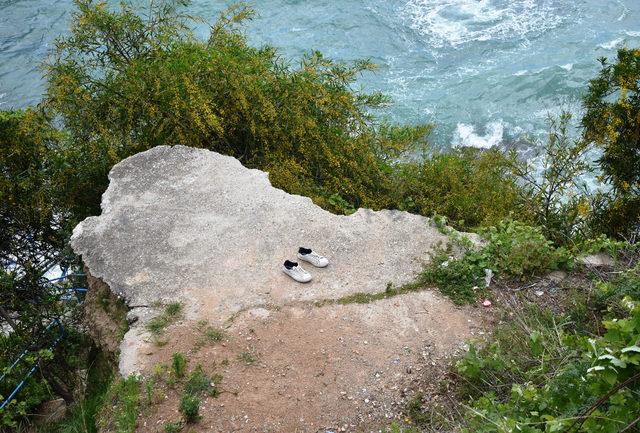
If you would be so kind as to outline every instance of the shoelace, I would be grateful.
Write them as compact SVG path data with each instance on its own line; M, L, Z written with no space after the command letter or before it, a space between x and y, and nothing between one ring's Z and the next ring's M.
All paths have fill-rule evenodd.
M312 252L307 255L311 257L312 257L312 258L317 260L321 260L323 257L319 255L314 252Z
M304 270L299 266L301 265L298 265L291 268L292 272L300 274L304 273Z

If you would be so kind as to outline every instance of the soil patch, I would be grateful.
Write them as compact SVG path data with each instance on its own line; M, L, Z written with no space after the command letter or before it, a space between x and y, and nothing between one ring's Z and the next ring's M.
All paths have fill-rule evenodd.
M278 432L377 431L400 417L411 381L443 371L450 356L464 348L464 340L472 336L477 324L474 308L454 309L450 302L428 290L365 304L334 305L317 308L311 306L287 307L278 310L254 309L241 313L225 331L225 340L213 346L198 348L201 336L195 324L189 321L177 324L170 330L169 343L161 347L147 346L143 370L151 372L153 364L166 362L174 351L184 352L192 369L199 363L208 372L222 374L221 395L216 398L207 397L201 408L202 420L193 426L194 431L245 432ZM140 422L142 432L161 432L165 422L174 422L180 418L177 410L180 385L175 390L167 389L169 398L153 408Z

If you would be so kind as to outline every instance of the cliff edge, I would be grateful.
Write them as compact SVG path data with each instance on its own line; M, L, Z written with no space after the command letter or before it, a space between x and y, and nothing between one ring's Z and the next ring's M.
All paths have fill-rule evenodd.
M399 211L374 211L362 209L349 216L334 215L313 204L311 200L272 187L265 172L245 168L238 160L212 152L180 146L160 146L126 159L112 168L109 187L102 199L102 215L84 220L73 232L72 244L93 277L99 278L115 294L126 299L132 324L120 346L120 374L149 374L154 365L168 362L175 351L186 353L191 365L202 364L206 370L223 374L222 388L230 391L203 403L201 431L308 431L361 425L395 416L392 407L414 367L432 368L471 335L474 317L428 289L363 304L327 302L358 293L381 293L390 283L396 286L413 281L437 246L449 242L427 218ZM280 271L285 258L294 260L299 246L311 247L329 258L330 266L321 269L302 263L314 278L309 284L296 283ZM179 302L184 306L184 317L168 327L163 345L155 344L146 326L168 303ZM178 417L176 400L167 397L141 424L139 431L157 431L161 421ZM225 342L208 348L196 343L203 321L225 330ZM247 363L247 352L256 362Z

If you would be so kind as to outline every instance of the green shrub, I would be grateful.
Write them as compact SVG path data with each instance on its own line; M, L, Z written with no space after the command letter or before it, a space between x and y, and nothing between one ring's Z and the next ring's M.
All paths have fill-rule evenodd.
M67 221L70 215L65 207L68 202L61 192L64 188L65 179L60 175L59 165L64 163L64 154L59 147L59 141L63 138L63 134L52 126L49 118L38 109L0 111L0 262L4 269L7 264L14 260L20 264L33 258L32 255L39 254L48 260L60 259L65 240L65 234L61 227L70 228L74 222ZM6 305L4 295L0 300ZM38 245L39 250L34 249L34 245Z
M127 2L117 11L81 2L69 36L60 40L47 67L49 81L47 107L61 117L71 142L69 160L85 161L78 174L68 173L70 183L87 192L103 189L109 167L121 159L160 144L174 143L210 149L239 158L245 165L266 170L274 186L312 198L315 203L336 213L352 214L358 207L402 209L425 215L436 213L448 215L457 226L471 227L498 221L516 210L520 219L527 220L515 178L509 174L510 159L498 150L459 149L448 153L437 153L421 162L408 162L403 156L424 148L430 125L400 126L377 121L368 113L388 101L383 95L354 92L351 85L359 74L376 69L369 61L358 61L351 65L335 63L315 51L304 58L298 69L285 64L273 47L252 48L237 25L254 14L247 8L233 7L213 27L208 41L197 40L188 30L188 18L179 13L177 1L168 0L153 6L148 17L142 18ZM100 46L117 46L107 56Z
M546 239L540 228L529 226L509 219L501 222L480 232L487 243L482 250L490 258L492 270L511 276L521 277L556 269L560 267L571 267L572 259L568 250L563 247L555 248L552 242Z
M451 384L456 397L465 403L458 417L443 413L440 418L456 421L446 429L465 432L498 433L522 431L530 433L567 432L619 432L632 424L640 411L640 335L640 278L637 265L609 281L596 281L595 287L586 293L576 294L578 299L566 305L578 305L577 310L559 314L535 305L527 305L507 310L501 323L495 329L489 341L479 346L472 344L469 349L455 364L454 371L459 379ZM593 323L593 315L579 314L586 300L588 309L604 315L599 327ZM422 414L422 419L433 420L432 414Z
M523 277L545 272L561 267L568 268L573 264L572 256L566 248L553 246L552 242L546 239L539 228L529 226L510 219L506 219L493 226L483 230L484 244L478 247L471 246L460 240L454 240L466 249L460 257L456 258L445 251L434 256L422 275L425 282L434 284L457 304L472 302L484 290L486 270L491 270L493 274L499 277Z
M199 414L200 401L198 397L188 393L183 393L180 401L179 410L182 415L187 423L193 423L198 421L200 417Z
M479 295L484 287L483 279L485 274L484 270L488 265L488 260L481 252L471 251L467 251L461 259L454 258L448 254L443 252L434 256L429 266L425 269L424 274L425 281L435 284L441 292L450 298L457 305L473 302Z
M619 317L628 310L627 299L637 300L640 299L640 265L637 265L618 274L614 278L609 281L601 281L596 284L596 289L593 301L595 307L601 310L608 310L616 313Z
M600 193L594 196L590 218L590 223L592 227L592 231L596 233L604 233L610 236L620 238L631 238L636 235L640 218L640 196L635 196L630 193L621 192L613 193L609 191L605 193Z
M187 360L183 354L179 352L174 352L172 356L172 371L173 375L177 378L181 378L185 376L187 364Z
M462 391L467 395L478 397L478 390L491 390L498 399L509 395L511 383L531 382L538 384L542 383L568 360L572 351L559 336L568 325L558 324L553 312L533 304L516 311L509 310L509 321L494 330L491 343L478 348L472 343L469 350L455 365L456 372L467 380Z
M24 350L21 343L21 339L15 334L0 335L0 362L3 367L0 372L7 375L0 384L0 402L4 402L4 400L23 379L33 365L40 359L45 363L53 358L52 352L46 349L36 350L27 354L19 364L9 371L9 368L19 355L15 353ZM41 403L51 398L53 394L47 381L37 372L26 380L21 392L0 411L0 431L3 427L10 428L16 428L19 422L30 413ZM16 343L21 344L15 348Z
M71 331L80 315L77 305L69 302L59 302L60 292L41 277L50 265L57 262L73 264L65 247L70 228L76 223L68 208L71 202L64 192L66 180L60 172L66 153L60 144L65 135L51 124L51 118L38 109L29 109L0 111L0 320L2 327L0 338L0 364L3 368L11 365L26 347L35 347L23 362L16 366L0 384L0 402L7 396L29 370L38 357L38 348L50 346L57 336L58 328L46 333L45 328L55 317L66 317L66 326ZM28 414L32 414L36 406L44 400L53 397L54 381L67 391L73 383L73 376L69 372L74 356L74 342L65 338L53 353L54 359L47 356L19 394L0 414L0 429L4 426L13 426Z
M349 215L355 212L356 210L351 203L344 199L338 193L330 195L326 201L331 207L331 210L337 213L342 214Z
M512 161L499 150L481 151L477 149L463 148L444 153L437 153L421 162L401 164L397 166L394 174L396 185L395 206L401 209L428 216L435 214L446 215L456 228L472 227L496 223L505 218L512 212L518 212L521 219L527 219L525 207L520 199L521 195L515 177L511 176Z
M580 425L579 431L586 432L621 431L632 423L640 412L640 386L634 378L640 378L640 308L638 302L627 298L630 303L629 317L603 321L606 332L603 336L590 338L576 334L557 332L558 337L552 335L532 334L526 353L530 355L526 363L509 361L513 358L522 358L519 347L500 346L497 350L494 345L483 351L481 357L471 351L458 365L458 372L469 380L487 380L495 377L493 371L503 373L518 367L518 380L510 379L495 383L490 381L479 386L486 391L472 401L471 409L466 412L466 432L491 432L522 431L531 432L570 431ZM549 351L547 341L561 338L560 344L553 343L559 350ZM505 395L496 394L495 389L499 389L501 384L512 386L503 389Z
M19 430L21 425L30 423L27 417L35 412L38 405L57 396L58 392L70 402L73 398L71 387L77 384L74 369L90 367L88 359L89 353L85 349L88 344L88 339L83 337L73 326L73 317L70 313L68 317L69 324L66 328L66 336L53 351L47 348L59 335L60 330L55 327L46 332L35 329L38 334L19 335L14 332L7 335L0 335L0 372L6 375L0 383L0 403L4 400L23 379L32 367L39 366L25 383L21 390L4 409L0 410L0 432L4 428L15 428ZM30 350L14 368L8 369L26 348Z
M69 35L59 39L46 69L48 81L47 106L60 116L76 152L86 157L86 164L95 164L102 179L109 167L122 158L158 145L172 143L208 149L239 158L245 165L269 171L272 183L290 192L309 196L321 204L337 193L349 206L386 207L391 186L386 170L402 153L422 141L432 128L426 125L403 127L376 122L369 113L371 109L387 103L389 99L378 93L364 94L351 89L358 75L376 69L369 61L357 61L349 65L333 62L315 51L304 56L299 67L291 67L272 46L253 48L237 25L253 16L253 11L240 5L232 7L212 27L208 40L199 40L189 30L192 24L179 10L185 1L168 0L153 4L143 17L131 3L123 3L118 11L92 2L79 1Z
M617 258L622 251L629 250L634 250L638 248L634 245L631 245L626 242L617 240L610 238L603 234L598 236L585 240L576 245L574 249L577 254L586 255L603 252L609 255L613 258Z
M565 245L577 238L588 236L590 230L587 226L589 222L590 201L586 192L587 188L584 182L584 176L593 173L593 168L587 160L587 155L591 148L585 140L574 140L569 132L571 115L567 111L556 118L549 115L549 131L546 141L534 145L534 155L528 156L526 160L518 159L514 149L509 160L512 166L512 170L520 185L519 192L524 195L524 200L531 215L531 225L540 226L545 237L560 245Z
M0 427L7 428L13 428L17 426L19 420L31 413L41 403L52 397L52 394L46 382L32 377L27 380L22 390L21 394L11 401L4 409L0 410ZM18 383L20 379L13 379L9 378L3 385L0 395L0 402L4 401L4 399Z
M598 76L589 82L589 89L583 100L585 111L582 123L585 140L596 143L604 152L599 161L605 179L613 186L613 194L609 194L604 207L599 215L598 228L610 235L624 235L637 231L640 221L640 141L637 136L640 125L640 57L640 50L624 48L618 50L616 63L609 63L606 58L599 59L602 67Z

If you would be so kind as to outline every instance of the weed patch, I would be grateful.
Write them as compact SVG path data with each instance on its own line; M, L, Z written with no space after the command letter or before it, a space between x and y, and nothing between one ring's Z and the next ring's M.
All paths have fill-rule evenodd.
M118 380L112 383L105 397L104 403L99 414L97 425L100 431L113 431L119 433L135 433L140 402L140 383L133 375L128 378Z
M223 340L225 336L224 330L210 325L207 321L203 320L198 322L197 328L201 335L196 344L196 349L206 346L210 346L215 344Z
M177 378L182 378L185 376L187 364L187 361L183 354L178 352L174 352L172 356L172 371L173 375Z
M97 433L98 431L96 420L105 401L113 379L113 373L107 355L99 351L93 350L90 357L86 387L79 389L79 397L77 403L72 407L70 412L65 419L38 430L39 433Z
M399 287L394 287L392 283L388 283L384 291L372 293L358 292L336 299L328 299L316 302L314 306L319 307L327 305L333 305L364 304L408 293L419 291L424 289L427 283L424 280L423 276L421 274L415 282L408 283Z
M168 326L176 320L181 317L183 308L182 303L170 303L165 306L163 312L149 321L146 325L146 329L155 337L160 336Z
M158 382L152 378L145 382L144 386L145 404L149 406L155 405L160 403L165 399L165 395L157 386Z
M199 398L195 396L188 393L183 393L180 402L179 408L179 412L183 415L185 422L189 423L193 423L197 422L200 418L199 414L200 400Z
M178 422L168 422L164 424L164 432L167 433L179 433L182 429L182 423Z
M258 360L255 354L251 352L245 351L238 355L238 359L245 364L249 366L254 365L257 361Z
M190 374L183 388L184 392L194 395L206 394L212 397L216 397L220 394L217 386L221 380L221 376L217 375L210 377L203 371L202 366L198 365Z
M456 427L447 429L465 432L495 433L509 431L521 431L531 433L553 432L590 433L608 431L631 431L640 411L640 302L638 270L637 266L620 273L610 281L599 281L585 289L592 292L579 295L579 299L566 303L576 306L576 311L557 313L535 306L530 306L506 311L501 325L496 328L490 341L480 346L472 344L467 353L458 360L452 368L454 380L450 384L457 400L464 403L448 413L440 414L440 419L455 419ZM593 325L591 316L580 314L586 309L599 311L600 327ZM408 412L421 414L416 404L408 406Z
M470 246L468 242L453 241L466 250L457 259L449 251L443 250L436 254L422 276L423 281L435 285L456 304L463 304L472 302L485 291L486 285L485 278L489 272L497 277L504 276L522 278L560 268L572 268L573 259L569 251L562 247L557 248L553 246L552 242L546 239L539 228L533 227L508 219L481 232L486 243L477 248Z
M427 425L428 415L423 411L422 407L422 403L423 395L420 393L418 393L409 401L406 407L406 412L408 417L412 422L415 426L422 427Z

